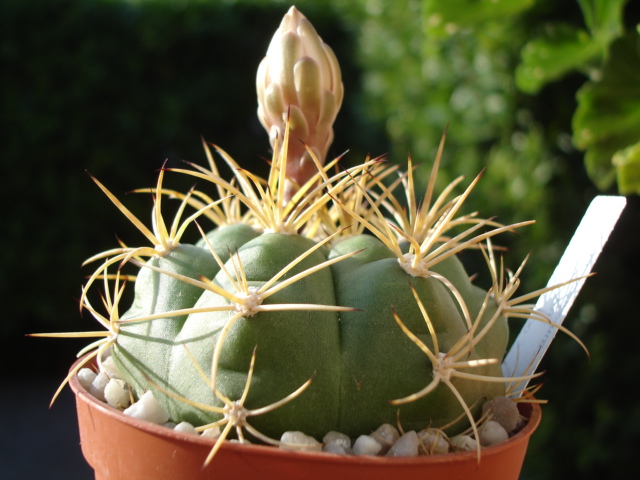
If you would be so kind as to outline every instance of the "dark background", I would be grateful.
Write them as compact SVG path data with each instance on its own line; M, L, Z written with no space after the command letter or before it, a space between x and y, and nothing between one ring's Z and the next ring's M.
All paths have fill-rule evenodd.
M91 181L85 170L98 178L146 222L151 199L146 195L125 193L154 184L157 170L167 160L169 166L180 166L182 160L205 164L200 137L224 147L242 166L259 173L267 170L263 158L269 155L267 136L256 119L255 70L288 5L280 2L29 0L0 1L0 216L2 228L0 255L0 327L2 372L0 470L7 480L42 478L82 480L92 478L79 450L71 392L67 389L49 412L49 400L85 341L25 338L25 333L95 329L90 315L79 316L77 300L87 270L80 267L85 258L116 245L116 235L130 243L141 238ZM631 391L639 368L635 295L640 257L637 251L640 201L630 196L628 207L597 265L598 276L589 280L567 323L591 350L589 360L567 336L559 335L542 365L548 373L539 396L550 401L543 409L543 424L533 438L522 479L615 478L634 470L631 457L640 437L640 408ZM361 61L359 36L365 22L335 2L305 2L299 6L340 58L347 98L335 126L336 140L329 155L337 155L350 148L346 162L361 162L367 153L378 155L392 150L384 120L375 114L363 85L367 64ZM586 177L578 151L565 154L562 171L545 186L544 223L559 245L565 245L592 197L598 193ZM534 251L531 278L546 278L562 247L536 264L535 250L549 251L548 237L525 239L523 249ZM557 111L531 106L535 117L547 125L570 121L560 103ZM573 95L575 77L541 94L551 98ZM440 133L424 132L438 140ZM177 181L172 186L189 188Z

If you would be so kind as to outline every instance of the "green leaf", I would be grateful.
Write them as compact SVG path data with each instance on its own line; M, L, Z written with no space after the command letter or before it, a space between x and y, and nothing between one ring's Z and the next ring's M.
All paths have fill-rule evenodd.
M462 28L469 28L494 20L516 15L529 8L534 4L535 0L423 0L423 16L425 32L431 35L445 36Z
M619 192L624 195L633 194L640 194L640 141L634 145L624 149L614 154L612 161L617 170L617 177Z
M516 83L519 89L527 93L535 93L548 83L560 78L572 70L581 69L585 64L598 55L601 50L599 44L593 41L589 34L584 30L567 25L558 24L548 26L544 36L528 42L522 50L522 61L516 70Z
M583 13L585 23L593 38L598 40L599 43L605 47L614 39L623 34L624 28L622 20L624 7L628 0L577 0Z
M628 0L577 0L582 10L587 30L572 26L558 23L547 26L543 35L530 41L522 50L522 61L516 71L516 81L518 88L527 93L536 93L546 84L555 80L574 70L585 70L591 61L599 56L604 59L610 43L624 33L624 28L622 20L624 7Z
M634 31L613 43L600 80L586 83L577 93L578 106L572 121L574 143L579 149L586 150L585 162L589 175L599 188L606 189L612 185L616 177L616 167L611 160L616 153L640 142L640 36ZM625 172L622 177L625 183L624 188L629 188L630 176ZM618 169L626 169L624 161Z

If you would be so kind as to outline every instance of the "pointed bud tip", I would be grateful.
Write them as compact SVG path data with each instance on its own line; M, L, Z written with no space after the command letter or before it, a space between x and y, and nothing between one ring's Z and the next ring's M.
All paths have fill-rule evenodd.
M296 16L304 16L295 6L291 6L287 13L287 15Z
M303 184L306 180L303 166L305 150L298 147L301 140L314 150L320 164L324 164L327 151L333 139L332 126L341 104L344 92L339 65L332 50L322 40L312 25L295 6L291 6L271 40L265 57L259 65L256 80L259 107L258 114L260 121L269 134L271 145L275 148L275 141L286 128L285 123L290 119L291 134L288 155L288 175L298 183ZM294 111L294 118L290 118L290 111Z

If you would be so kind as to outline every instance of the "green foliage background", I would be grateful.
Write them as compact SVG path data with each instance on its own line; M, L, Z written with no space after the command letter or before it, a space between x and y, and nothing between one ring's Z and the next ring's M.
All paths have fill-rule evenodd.
M223 1L187 0L6 0L0 3L0 165L1 271L3 366L14 364L17 346L22 367L4 368L3 377L26 373L61 377L83 342L23 338L25 332L93 329L90 318L80 319L76 302L83 279L82 260L115 244L115 234L129 244L141 239L83 172L88 170L122 198L129 190L154 184L156 170L166 160L171 167L185 160L204 163L200 137L224 147L244 167L264 172L269 143L255 116L254 72L288 4L279 0ZM486 169L471 201L474 208L505 223L533 218L538 222L517 239L505 238L511 248L506 261L514 267L532 250L524 289L544 285L590 200L599 192L634 194L640 183L640 108L637 1L599 0L403 0L307 1L296 3L338 55L343 70L346 100L337 122L333 156L348 150L347 164L388 152L392 160L402 162L410 151L425 179L442 133L448 125L442 183L464 174L469 179ZM629 390L640 368L637 355L635 295L640 257L636 251L639 198L631 196L624 216L567 323L591 349L590 362L573 342L559 335L544 363L549 375L539 396L549 399L540 429L534 437L522 479L614 478L631 469L630 447L640 439L640 408ZM146 216L151 198L133 193L124 198L132 210Z

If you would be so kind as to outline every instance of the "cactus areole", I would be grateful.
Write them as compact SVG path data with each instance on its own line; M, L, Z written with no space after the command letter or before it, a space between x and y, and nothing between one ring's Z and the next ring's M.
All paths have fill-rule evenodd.
M187 421L199 427L223 426L223 435L274 443L286 431L301 431L318 439L333 429L353 437L370 433L383 423L400 424L405 431L433 426L459 431L476 424L483 402L504 394L513 378L503 378L500 365L508 344L508 317L535 317L531 307L523 303L540 292L515 298L519 273L505 273L496 258L491 238L532 222L505 226L459 210L479 177L454 197L460 178L438 195L433 191L444 137L425 192L417 197L411 160L404 171L377 158L348 169L338 169L338 159L324 163L333 135L332 126L344 92L337 60L306 18L292 6L282 21L257 72L258 116L269 134L273 155L270 177L262 179L243 169L222 149L205 144L209 168L162 169L153 194L152 228L147 228L96 180L105 193L152 243L143 247L121 246L88 259L99 264L83 289L82 304L107 330L94 345L98 363L108 348L136 399L150 389L175 422ZM487 291L475 285L456 254L469 248L485 259L493 283ZM162 186L167 173L192 175L212 189L179 193ZM166 224L162 215L162 204L172 198L181 200L173 225ZM102 282L106 316L91 305L89 291ZM185 228L199 228L203 238L194 246L179 241ZM119 304L124 288L135 280L135 299L127 311ZM217 155L232 169L234 178L228 181L220 175L213 157ZM202 227L209 219L215 224L210 231Z

